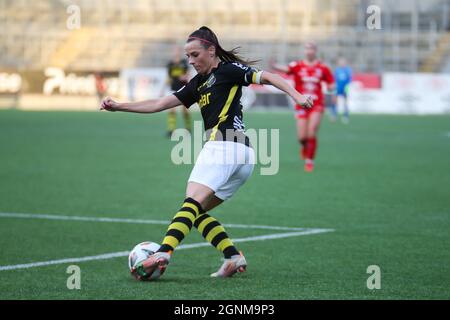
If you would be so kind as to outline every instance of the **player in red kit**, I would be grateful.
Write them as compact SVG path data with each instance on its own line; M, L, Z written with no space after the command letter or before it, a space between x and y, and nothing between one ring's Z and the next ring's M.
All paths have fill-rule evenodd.
M301 148L300 156L305 162L305 171L310 172L314 170L314 162L317 146L317 135L320 124L325 108L325 100L322 88L323 84L326 84L327 90L330 91L334 90L334 79L331 71L329 67L317 59L317 46L313 43L305 43L304 49L305 51L305 60L293 61L287 66L272 64L274 69L292 76L295 82L295 89L305 95L311 96L313 101L313 107L310 109L305 109L298 105L295 106L295 114L297 121L297 133Z

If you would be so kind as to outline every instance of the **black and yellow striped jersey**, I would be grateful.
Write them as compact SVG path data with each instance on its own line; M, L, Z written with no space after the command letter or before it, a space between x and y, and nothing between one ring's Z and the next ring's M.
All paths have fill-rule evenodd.
M217 68L214 68L209 74L205 75L197 74L191 81L178 91L173 94L188 108L195 103L199 105L204 123L204 127L207 134L208 140L222 140L240 142L249 145L249 142L243 133L245 128L243 121L242 106L240 101L242 94L242 86L247 86L253 83L260 83L262 71L253 68L236 62L220 62Z
M181 87L187 83L187 81L184 81L179 78L187 74L189 67L188 62L184 59L183 59L178 62L172 61L168 62L167 68L170 84L171 90L175 91L180 89Z

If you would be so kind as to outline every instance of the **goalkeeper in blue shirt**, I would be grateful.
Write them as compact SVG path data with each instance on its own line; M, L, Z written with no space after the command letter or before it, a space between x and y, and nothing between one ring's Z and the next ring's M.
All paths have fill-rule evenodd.
M347 64L346 59L341 56L338 60L338 65L334 71L334 75L336 86L336 100L333 104L331 108L331 119L333 122L336 121L338 114L338 105L343 105L343 111L341 121L346 124L349 123L349 112L348 103L347 99L348 87L352 80L352 72L351 68Z

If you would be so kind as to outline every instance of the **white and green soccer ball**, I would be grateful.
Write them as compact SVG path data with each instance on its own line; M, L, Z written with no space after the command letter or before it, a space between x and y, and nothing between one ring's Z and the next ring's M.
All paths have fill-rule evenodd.
M147 241L138 244L133 248L129 254L128 260L128 264L130 271L138 264L143 261L147 259L150 255L154 254L160 247L160 245L153 242ZM154 280L160 277L160 270L156 269L153 273L149 279Z

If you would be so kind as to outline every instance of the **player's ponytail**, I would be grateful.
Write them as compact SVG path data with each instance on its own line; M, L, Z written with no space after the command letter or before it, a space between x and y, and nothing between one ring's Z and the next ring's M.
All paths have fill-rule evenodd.
M222 61L229 62L238 62L243 64L250 65L257 63L260 60L248 60L243 58L239 55L239 51L240 47L236 47L230 50L225 50L220 44L217 37L213 31L209 28L203 25L202 27L190 34L188 38L187 43L195 40L199 40L205 49L209 48L212 44L216 49L216 54Z

